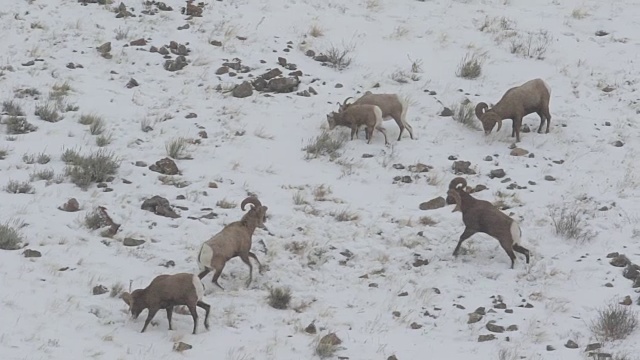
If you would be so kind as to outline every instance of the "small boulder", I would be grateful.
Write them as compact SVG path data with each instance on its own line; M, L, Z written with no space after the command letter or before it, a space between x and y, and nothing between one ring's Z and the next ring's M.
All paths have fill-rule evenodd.
M336 346L341 344L342 340L334 333L329 333L321 338L319 342L320 344Z
M316 334L317 332L316 326L315 326L314 322L312 322L306 327L305 327L304 331L309 334Z
M174 175L179 174L179 170L175 162L171 158L166 157L149 166L149 170L156 172L166 175Z
M75 212L80 210L78 201L74 198L70 198L66 203L59 207L57 208L63 211L70 212Z
M93 287L92 292L93 295L100 295L108 292L109 291L105 286L101 285L98 285Z
M504 170L502 169L493 169L495 170L491 170L489 176L491 178L501 178L505 176L506 174Z
M177 352L181 352L192 349L192 345L179 341L181 342L174 343L173 350Z
M454 161L452 168L455 174L462 174L473 175L477 173L474 170L470 168L471 163L469 161L465 161L459 160L461 161Z
M428 201L420 204L419 207L420 210L431 210L441 208L445 206L446 206L446 202L444 198L440 196L440 197L435 198Z
M238 98L245 98L251 96L253 93L253 89L251 83L247 81L244 81L239 85L234 88L232 92L232 96Z
M493 321L489 321L486 325L487 330L488 330L495 333L503 333L505 330L506 329L502 326L497 325L496 326L495 321L491 320Z
M180 216L174 212L168 200L165 198L156 195L151 198L145 200L141 206L141 209L153 212L157 215L173 218L179 218Z
M132 238L130 237L126 237L123 241L123 245L125 246L132 247L139 246L145 243L145 240L141 240Z
M484 317L481 314L474 312L468 314L469 318L468 319L467 324L471 324L479 322Z
M565 344L564 346L567 348L571 349L575 349L579 347L579 346L576 342L572 340L568 340Z
M40 257L42 256L41 252L37 250L27 249L25 250L24 250L22 254L25 258Z
M497 339L495 335L493 334L488 334L486 335L479 335L478 338L478 342L482 342L491 341Z
M273 79L268 82L268 86L269 90L278 93L286 93L293 92L297 88L300 81L297 77L288 77L284 78L277 78Z
M528 154L529 152L530 151L521 148L515 147L517 148L512 149L510 153L511 156L523 156Z
M615 267L625 267L630 264L630 262L628 258L624 255L623 254L619 254L619 255L613 258L610 262L611 265Z

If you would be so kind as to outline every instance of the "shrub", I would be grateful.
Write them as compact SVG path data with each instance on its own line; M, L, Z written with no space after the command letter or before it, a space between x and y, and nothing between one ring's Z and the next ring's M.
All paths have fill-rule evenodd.
M625 338L634 331L638 323L638 317L636 312L630 308L630 307L618 304L610 304L598 310L598 313L591 325L591 329L595 336L602 341L619 340Z
M453 115L452 116L453 119L458 122L465 126L475 130L479 129L478 121L476 121L475 116L475 109L473 105L470 101L466 101L456 105L452 106Z
M91 135L99 135L103 133L105 129L104 122L101 117L97 117L93 119L93 121L89 124L89 128Z
M334 159L340 156L339 150L344 146L348 138L343 134L337 138L333 138L329 132L325 130L320 135L315 138L311 139L303 149L306 153L306 159L315 158L323 155L327 155L331 158Z
M341 49L335 46L331 46L325 53L327 57L327 63L332 67L338 70L342 70L348 67L351 63L352 59L350 56L353 50L353 46L343 46Z
M571 209L565 208L560 209L553 209L550 214L556 233L566 239L573 239L582 242L590 241L595 235L592 231L584 228L586 225L583 219L584 211L575 208Z
M32 185L28 182L27 181L21 182L13 180L10 180L6 186L5 187L5 191L9 193L18 194L30 194L34 192L34 189Z
M0 224L0 249L5 250L15 250L20 248L23 241L22 235L13 227L8 224Z
M170 141L165 144L165 148L168 156L174 159L183 159L186 155L187 142L185 138L180 137Z
M269 289L268 302L270 306L276 309L287 309L289 305L291 298L291 290L288 288L277 287Z
M234 208L238 205L236 203L232 202L229 201L225 199L222 199L216 202L216 206L221 207L219 208L229 209Z
M108 177L116 173L119 166L119 161L113 153L105 151L101 149L87 156L81 156L77 154L68 156L72 156L67 163L69 164L65 170L66 175L70 177L72 182L81 188L86 189L92 183L106 181Z
M25 114L20 105L16 103L13 101L4 101L2 105L2 111L8 115L11 116L25 116Z
M474 79L478 78L481 74L482 70L482 60L475 54L466 54L459 64L457 69L456 76L467 79Z
M13 116L9 116L5 123L7 127L7 133L12 135L15 134L24 134L36 131L37 127L28 122L25 118L21 117Z
M35 112L34 114L42 119L42 120L54 123L59 121L64 118L57 112L56 107L48 103L47 104L41 105L36 106Z

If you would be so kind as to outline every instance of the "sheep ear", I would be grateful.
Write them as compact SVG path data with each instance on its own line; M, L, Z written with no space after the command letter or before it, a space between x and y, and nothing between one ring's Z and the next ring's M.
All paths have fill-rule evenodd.
M121 297L122 297L123 301L128 305L131 306L132 300L131 294L128 292L124 292Z

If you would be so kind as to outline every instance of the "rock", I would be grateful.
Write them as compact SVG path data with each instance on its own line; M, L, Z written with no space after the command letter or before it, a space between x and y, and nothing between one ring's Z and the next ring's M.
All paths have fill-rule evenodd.
M229 68L225 66L223 66L219 68L215 71L216 76L217 75L222 75L229 72Z
M22 255L26 258L40 257L42 256L41 252L37 250L27 249L22 252Z
M97 47L97 51L103 54L109 53L111 50L111 42L107 42Z
M611 260L610 263L612 266L619 267L625 267L630 264L630 262L628 258L624 255L622 253Z
M179 170L175 162L171 158L166 157L149 166L149 170L156 172L166 175L174 175L179 174Z
M493 157L491 156L486 156L482 159L485 161L493 161Z
M143 161L136 161L134 164L135 166L140 167L147 167L147 163Z
M544 180L549 181L554 181L556 180L555 177L554 177L550 175L545 175Z
M431 210L441 208L446 206L446 202L444 198L440 196L440 197L435 198L428 201L420 204L419 207L420 210Z
M217 46L218 47L222 46L222 42L218 40L211 40L209 43L214 46Z
M144 38L141 38L134 40L129 43L130 46L144 46L148 43L147 42Z
M490 331L496 333L503 333L505 330L506 329L502 326L497 325L496 326L495 321L492 320L487 323L485 327Z
M454 172L454 174L458 175L459 174L465 174L470 175L477 174L474 170L470 168L471 163L469 161L465 161L459 160L461 161L454 161L452 168Z
M633 285L632 283L632 288L640 288L640 276L635 279Z
M168 55L170 53L166 46L163 46L158 49L158 53L162 55Z
M619 304L627 306L632 305L633 302L630 296L628 294Z
M497 303L493 306L493 307L497 309L506 309L507 307L507 305L505 303L499 302Z
M74 198L70 198L66 203L59 207L57 208L63 211L70 212L75 212L80 210L78 201Z
M556 349L551 345L547 345L546 348L547 351L553 351Z
M488 189L487 186L480 184L478 184L473 190L473 192L478 192Z
M342 340L334 333L329 333L321 338L319 342L321 344L336 346L342 343Z
M93 295L100 295L108 292L109 291L106 286L100 285L98 285L93 287L92 292Z
M375 155L371 154L366 153L362 154L362 158L371 158Z
M216 182L209 182L208 187L211 188L218 188L218 186Z
M253 89L251 83L247 81L244 81L239 85L234 88L232 92L232 96L238 98L243 98L251 96L253 93Z
M530 151L521 148L515 147L517 148L512 149L510 153L511 156L523 156L528 154L529 152Z
M236 71L240 71L242 67L241 61L240 63L238 59L238 61L230 62L225 62L221 65L232 69Z
M392 355L388 357L387 360L398 360L398 358L394 355Z
M571 349L575 349L579 347L577 343L572 340L568 340L564 346L567 348Z
M615 90L615 87L613 87L609 85L608 85L603 88L602 89L603 92L607 93L611 92Z
M622 141L618 140L612 143L612 145L616 147L620 147L624 146L624 143Z
M310 57L314 57L316 55L315 52L315 51L309 49L309 51L308 49L305 53L306 56Z
M300 82L299 78L293 77L289 77L285 78L279 78L271 79L268 83L268 90L278 93L284 93L293 92L297 87Z
M530 133L531 131L529 126L525 124L521 128L521 132L524 133Z
M627 279L631 280L635 280L640 274L640 266L630 263L626 266L626 267L623 272L623 276Z
M174 60L166 60L164 64L164 69L168 71L173 72L180 70L187 66L188 64L185 57L183 56L179 56Z
M444 107L444 108L439 115L440 116L445 117L449 117L454 115L453 111L449 108L448 107Z
M185 116L186 119L191 119L196 118L199 116L195 113L191 112L186 115Z
M145 200L141 206L141 209L153 212L157 215L173 218L179 218L180 216L173 211L168 200L162 197L156 195L151 198Z
M415 260L412 265L414 266L412 267L417 267L424 266L429 264L429 261L426 259L415 259Z
M127 88L131 88L139 86L139 83L133 78L132 77L126 85Z
M599 37L608 35L609 33L603 30L599 30L595 32L595 36L599 36Z
M590 343L592 344L588 344L585 349L585 352L596 350L601 348L602 346L602 344L600 343Z
M406 183L411 183L413 182L413 178L412 180L411 176L406 175L401 177L401 182Z
M504 170L502 169L493 169L495 170L491 170L489 176L491 178L501 178L505 176L506 174Z
M159 265L165 267L167 268L176 266L175 265L175 262L173 260L169 260L166 262Z
M468 314L469 318L468 319L467 324L471 324L479 322L483 317L484 316L475 312L473 312Z
M399 292L398 297L404 297L408 296L408 292L405 291L400 293Z
M399 163L397 163L392 165L392 168L399 170L405 169L405 166Z
M479 335L478 338L478 342L482 342L491 341L496 339L496 336L493 334L488 334L486 335Z
M187 350L192 349L192 345L179 341L181 342L174 343L173 350L177 352L182 352Z
M252 84L255 90L258 91L262 91L266 90L268 86L268 82L264 79L261 77L259 77L253 81Z
M416 163L415 165L409 165L408 168L409 171L419 173L427 172L434 167L420 163Z
M311 93L312 95L316 95L318 94L316 90L312 87L310 86L308 90L310 94Z
M123 245L126 246L132 247L139 246L145 243L145 240L141 240L128 237L126 237L123 241Z
M423 327L424 326L415 322L412 322L410 325L411 329L419 329Z
M321 54L319 55L313 57L313 58L315 61L322 62L327 62L329 59L327 55Z
M485 315L486 313L486 311L485 307L478 307L474 312L480 315Z
M518 331L518 326L514 324L509 326L506 329L506 331L512 332L513 331Z
M201 138L206 139L208 138L208 133L206 131L202 130L198 132L198 134Z

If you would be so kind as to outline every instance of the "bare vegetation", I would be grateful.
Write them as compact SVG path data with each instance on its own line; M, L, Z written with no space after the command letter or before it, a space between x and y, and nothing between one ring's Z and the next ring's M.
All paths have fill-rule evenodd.
M216 206L217 206L224 209L229 209L237 207L237 205L235 202L229 201L225 198L221 199L216 202Z
M0 249L5 250L15 250L21 247L23 242L23 238L19 231L15 227L11 226L7 223L3 224L0 224Z
M115 175L119 166L119 161L113 153L102 150L99 150L86 156L82 156L77 153L70 153L66 155L66 161L63 153L63 159L68 165L65 171L66 175L70 177L71 181L79 187L86 190L91 183L107 181L109 177Z
M510 47L511 53L519 55L523 57L540 60L544 59L549 47L553 41L552 35L546 30L540 30L536 32L527 32L524 34L519 34L511 38Z
M97 115L93 114L82 114L79 119L78 122L83 125L90 125L98 121L102 121L102 118Z
M355 221L359 220L359 215L355 212L351 211L347 209L343 209L343 210L336 212L332 212L331 214L335 219L336 220L340 222Z
M618 304L610 304L598 310L596 318L592 322L590 326L592 333L601 341L607 341L620 340L625 338L635 330L638 324L638 313L630 307Z
M338 70L342 70L346 68L351 65L352 59L351 54L355 48L352 46L348 46L344 45L340 48L333 45L323 53L327 56L327 63L332 67Z
M277 287L273 287L269 289L268 302L270 306L276 309L287 309L289 305L291 298L291 291L289 288Z
M105 125L104 120L100 117L97 117L93 118L89 125L89 130L92 136L93 135L98 135L102 134L105 130ZM89 119L85 119L86 122Z
M49 103L42 105L38 105L36 106L34 114L40 118L45 121L54 123L59 121L64 118L58 112L56 106Z
M42 180L49 181L53 179L55 174L53 169L42 169L36 171L31 174L30 175L30 179L31 181L35 181Z
M336 138L332 137L328 131L324 131L315 138L309 140L307 144L303 149L306 153L305 159L317 158L324 155L329 156L332 160L338 157L342 154L338 151L345 145L347 138L345 134L338 134Z
M312 24L308 32L309 35L315 38L320 37L324 36L324 32L320 26L316 24Z
M479 130L479 126L475 118L475 107L470 101L466 100L459 104L452 106L453 115L452 116L453 120L471 129L475 130Z
M18 194L31 194L35 192L34 188L33 187L30 183L26 181L20 182L21 181L10 180L5 187L5 191L9 193Z
M165 145L166 152L168 156L174 159L184 159L187 155L187 141L184 137L180 137L169 141Z
M483 61L477 54L473 53L467 53L463 58L459 64L456 72L456 76L466 79L476 79L481 75L482 71L482 65Z
M595 235L590 229L585 229L586 225L584 218L586 216L586 212L577 208L568 208L564 207L560 209L553 209L550 213L555 229L556 234L561 236L566 239L572 239L582 243L587 242L595 237Z
M37 127L28 122L25 118L16 116L9 116L5 123L7 127L7 134L25 134L36 131Z
M4 101L2 105L2 112L10 116L25 116L24 112L19 104L15 102L10 100L11 101Z

